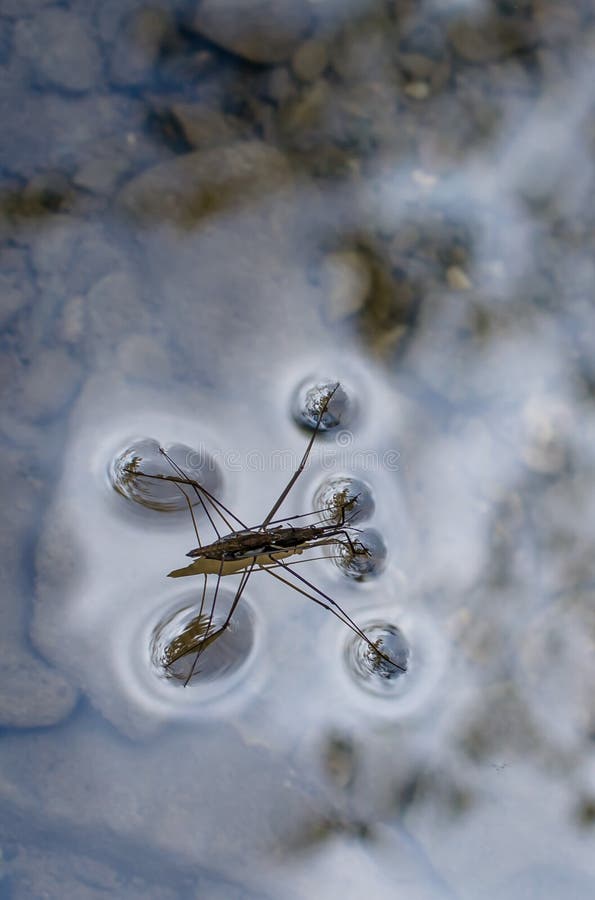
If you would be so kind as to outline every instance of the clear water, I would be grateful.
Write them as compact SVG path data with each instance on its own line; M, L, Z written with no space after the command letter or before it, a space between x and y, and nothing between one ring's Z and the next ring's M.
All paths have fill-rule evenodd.
M49 3L5 1L0 9L0 96L4 112L1 317L3 500L0 726L2 897L350 897L408 895L412 900L591 897L593 881L594 766L593 457L592 67L595 21L588 3L280 3L265 16L225 17L216 3ZM337 619L263 572L252 574L232 629L186 689L159 666L169 642L192 625L201 579L167 579L197 543L188 510L175 491L115 491L112 482L133 448L172 447L212 479L212 489L248 526L263 521L305 451L313 412L298 413L305 386L337 381L347 398L282 509L286 516L310 511L333 483L366 485L365 530L374 529L383 561L366 578L351 577L326 557L297 568L407 664L407 673L391 678ZM218 614L230 606L237 577L223 588Z

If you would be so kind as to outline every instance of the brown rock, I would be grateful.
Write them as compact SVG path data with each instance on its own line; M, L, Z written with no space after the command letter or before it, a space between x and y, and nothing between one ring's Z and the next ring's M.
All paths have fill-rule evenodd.
M303 81L314 81L320 76L328 64L328 52L325 44L320 41L314 40L308 40L299 46L292 58L292 68L296 76Z
M311 20L311 10L306 0L202 0L194 19L194 28L202 35L230 52L256 63L277 63L288 59L307 33Z
M534 34L511 21L494 18L475 24L463 21L458 22L449 32L450 43L458 55L467 62L480 63L494 60L505 57L522 49L528 49L534 42Z

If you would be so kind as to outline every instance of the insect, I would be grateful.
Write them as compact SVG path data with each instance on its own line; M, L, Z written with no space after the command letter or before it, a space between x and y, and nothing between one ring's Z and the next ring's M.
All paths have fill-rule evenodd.
M339 545L343 552L353 556L368 555L369 551L357 537L358 530L349 523L350 508L357 498L338 505L331 518L309 524L301 524L301 520L324 511L276 519L277 514L305 467L329 404L339 386L339 382L328 391L321 401L314 429L301 460L273 506L259 524L249 527L199 482L189 478L182 468L160 449L175 474L169 475L141 472L135 464L127 468L130 476L173 482L184 496L191 517L198 546L186 553L194 562L168 573L170 577L203 576L202 596L198 616L201 625L194 640L169 656L165 665L170 667L183 656L194 652L194 659L185 680L185 686L198 671L200 656L228 627L253 571L262 571L287 585L328 611L341 621L368 645L372 661L383 661L394 669L406 671L406 667L392 659L380 649L381 640L374 643L335 600L295 570L296 563L288 560L315 548ZM216 606L221 580L224 576L241 573L241 578L226 618L219 627L213 627ZM196 503L202 509L217 537L208 544L202 544L193 507ZM205 611L208 576L216 576L215 588L207 613ZM222 524L230 530L222 535Z

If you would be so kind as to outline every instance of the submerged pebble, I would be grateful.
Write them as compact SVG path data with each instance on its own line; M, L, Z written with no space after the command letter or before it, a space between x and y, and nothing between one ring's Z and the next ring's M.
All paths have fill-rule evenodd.
M192 27L200 34L228 51L254 63L274 63L288 59L304 37L310 25L312 12L306 0L241 0L202 0L196 12Z

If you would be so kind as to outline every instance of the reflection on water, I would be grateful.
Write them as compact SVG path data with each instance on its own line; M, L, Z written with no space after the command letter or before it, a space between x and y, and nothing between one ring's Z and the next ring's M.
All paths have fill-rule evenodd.
M594 872L590 845L593 822L593 451L592 70L595 22L590 3L542 2L257 2L65 3L5 0L0 11L0 99L3 111L0 298L4 501L1 725L3 872L15 896L80 896L96 889L124 896L360 897L374 891L416 898L590 897ZM288 516L309 512L333 490L386 551L373 577L349 578L326 558L296 569L407 658L407 674L364 685L367 648L329 614L262 572L254 573L229 646L222 645L221 676L185 690L157 674L154 655L193 624L202 589L165 580L197 543L185 500L161 483L143 494L124 478L127 463L165 447L208 468L225 505L253 527L271 509L303 454L320 384L347 386L332 422L282 510ZM209 528L204 511L194 504L199 533Z

